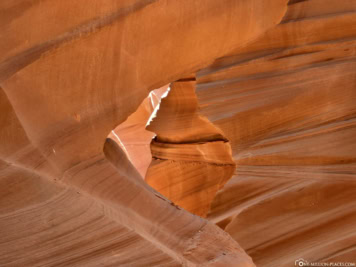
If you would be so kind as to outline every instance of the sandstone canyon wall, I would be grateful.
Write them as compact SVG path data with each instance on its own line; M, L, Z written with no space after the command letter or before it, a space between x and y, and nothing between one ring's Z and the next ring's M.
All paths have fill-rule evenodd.
M356 262L356 0L109 0L105 1L91 0L5 0L0 4L0 266L271 266L294 266L297 259L302 258L311 262Z

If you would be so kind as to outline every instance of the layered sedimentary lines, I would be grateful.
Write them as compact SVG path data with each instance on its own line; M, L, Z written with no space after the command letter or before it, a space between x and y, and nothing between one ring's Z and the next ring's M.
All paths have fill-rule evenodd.
M145 183L120 147L106 139L109 133L135 111L150 91L198 70L229 51L254 39L281 21L286 9L287 0L219 1L155 1L75 1L51 1L20 0L0 2L0 44L1 110L0 114L1 158L7 167L1 169L6 183L1 188L1 205L6 209L0 222L1 238L19 250L18 258L14 260L14 251L3 242L0 265L7 266L65 265L82 266L98 265L147 266L163 265L252 266L252 261L231 237L213 224L184 210L180 210ZM29 172L30 176L41 177L24 183L20 182L27 175L22 172L15 174L20 179L17 186L11 187L9 168L16 168ZM25 208L26 200L34 205L30 208L45 215L45 220L38 216L29 217L21 212ZM51 187L70 192L64 201L45 201L58 193ZM131 239L137 239L133 244L134 250L125 249ZM31 189L38 198L37 202L30 202ZM140 247L148 249L137 257L132 256L133 251L141 254ZM121 250L124 255L112 258ZM48 232L48 223L55 232ZM36 233L31 232L32 225L36 227ZM94 202L97 208L88 208ZM33 255L29 259L20 255ZM14 234L15 228L22 236ZM3 219L16 215L12 220Z
M185 78L171 84L168 96L162 99L156 117L147 125L147 130L154 132L156 136L151 143L152 161L147 171L145 180L151 186L181 207L197 215L205 217L216 193L233 175L235 168L235 164L232 158L230 145L220 129L215 126L198 112L198 103L195 92L196 83L195 78Z
M187 0L59 1L14 0L0 2L0 266L254 266L249 254L257 266L293 266L296 259L303 258L309 261L355 262L356 139L356 2L352 0ZM192 74L197 76L196 92L191 78L175 82L148 128L157 135L149 148L147 140L154 135L141 130L157 102L154 97L144 100L151 91ZM154 156L145 179L162 193L158 193L142 179L151 158L149 149Z
M107 139L104 149L105 157L99 155L89 161L76 165L62 175L52 169L53 167L28 140L5 95L2 94L1 102L7 111L6 116L1 116L1 136L6 136L9 129L15 128L19 133L16 143L3 144L1 148L1 158L7 155L6 160L1 160L1 213L0 218L2 233L0 260L2 266L55 266L59 265L82 266L112 265L129 266L177 266L228 264L236 262L246 266L252 266L252 262L239 246L225 233L212 224L183 210L179 210L168 200L147 186L137 171L128 160L124 151L110 139ZM124 189L121 193L117 194L118 187ZM23 258L16 254L22 250ZM100 179L92 179L99 174ZM134 256L139 248L139 256ZM32 155L30 160L26 155Z
M0 244L0 266L7 266L134 266L181 266L180 262L173 259L133 231L122 226L105 213L104 207L92 199L84 196L73 190L68 190L25 170L9 166L2 169L0 178L1 192L1 204L0 215L2 234ZM21 194L24 198L17 198Z
M356 261L355 213L356 169L356 60L355 1L291 1L281 24L270 30L246 47L218 60L198 74L197 94L202 113L223 131L231 142L233 157L237 165L236 174L217 195L213 202L208 218L232 235L252 257L257 266L291 266L300 256L309 261Z

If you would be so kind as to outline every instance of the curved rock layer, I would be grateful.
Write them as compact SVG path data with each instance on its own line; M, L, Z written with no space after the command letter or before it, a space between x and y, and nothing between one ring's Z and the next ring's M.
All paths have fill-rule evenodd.
M197 266L253 266L252 261L229 235L210 222L177 207L145 183L120 147L106 136L135 111L151 90L162 86L196 71L236 48L241 47L281 21L286 9L286 0L218 1L184 1L151 0L99 1L93 0L55 1L17 0L0 2L0 78L1 96L0 129L1 181L5 184L0 188L2 213L0 222L1 240L0 261L2 266L41 266L77 266L101 265L106 266L174 265ZM128 238L138 255L132 256Z
M6 136L12 128L17 130L16 142L4 143L0 151L1 158L8 154L7 160L1 159L1 202L0 227L2 234L0 246L0 262L2 266L97 266L98 264L106 266L120 265L125 266L204 266L253 266L252 261L231 237L211 223L180 209L146 184L128 159L125 152L111 139L106 140L103 154L75 166L58 177L56 172L52 172L49 164L39 151L29 142L5 95L1 93L1 102L7 111L6 116L1 116L1 137ZM25 256L19 258L19 250ZM139 255L134 257L140 247Z
M303 258L309 261L356 261L355 211L356 189L356 60L356 0L122 0L85 0L69 1L5 0L0 3L0 266L255 266L293 266L296 259ZM150 158L147 140L154 134L142 132L144 119L154 108L143 100L153 90L194 73L198 84L188 79L176 82L148 128L158 134L151 146L153 161L146 176L148 182L172 200L167 198L152 188L142 178ZM143 101L142 108L132 115Z
M1 167L0 185L1 189L1 199L0 220L1 230L0 255L0 266L148 266L181 266L180 261L174 259L143 238L134 231L123 226L113 219L104 206L94 200L75 191L53 183L25 169L0 161Z
M244 48L236 50L198 73L197 95L202 113L223 131L231 143L233 155L237 168L235 175L218 193L213 202L208 218L232 235L253 259L257 266L294 266L294 261L300 258L313 262L335 262L356 261L356 237L355 233L356 217L356 78L356 1L311 1L290 1L287 12L280 24L267 32Z
M162 99L157 113L146 129L157 134L151 143L152 161L147 171L145 179L147 183L178 205L197 215L205 217L210 208L211 203L216 193L232 176L236 167L231 155L230 145L222 132L198 112L198 102L195 94L196 84L195 78L187 78L171 84L168 96Z

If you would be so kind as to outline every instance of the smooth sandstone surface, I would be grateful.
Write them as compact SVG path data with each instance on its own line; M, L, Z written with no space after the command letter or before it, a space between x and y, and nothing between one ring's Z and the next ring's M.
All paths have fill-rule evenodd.
M356 262L356 212L355 208L356 192L356 123L355 119L356 103L356 1L322 1L313 0L309 1L291 1L282 22L242 49L238 49L219 59L211 66L199 72L197 94L201 108L201 113L222 130L230 142L234 159L237 166L235 174L217 194L207 217L233 236L252 258L257 266L293 266L296 259L303 258L308 261L345 262Z
M199 114L197 98L195 94L196 86L196 78L189 78L174 82L170 86L167 97L161 99L159 109L146 129L155 133L155 137L151 142L152 161L147 170L145 181L176 204L197 215L205 217L210 209L210 205L217 192L232 176L236 167L232 157L231 146L220 129L215 126L206 118Z
M87 0L70 1L4 0L0 5L0 266L285 266L294 266L294 260L356 262L356 0L139 0L109 1Z

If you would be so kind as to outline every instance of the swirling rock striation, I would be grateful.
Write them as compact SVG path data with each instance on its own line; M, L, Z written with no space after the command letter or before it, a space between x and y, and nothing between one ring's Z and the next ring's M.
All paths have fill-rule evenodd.
M355 145L356 83L355 47L356 31L356 4L354 0L181 0L109 0L105 1L87 0L68 1L4 0L0 5L0 266L255 266L292 266L295 260L302 257L309 261L356 261L355 243L356 149ZM148 128L158 135L149 145L154 134L143 130L157 100L151 105L147 97L152 91L170 83L171 91L163 100ZM197 82L188 79L192 73Z
M177 209L172 203L146 184L120 147L107 136L135 110L152 89L158 88L197 70L230 51L249 42L280 21L286 10L286 0L220 1L166 1L162 0L88 1L51 1L17 0L0 2L0 64L1 110L0 114L1 182L1 238L0 261L2 266L157 266L253 266L252 261L231 237L213 224L184 210ZM223 30L231 28L229 35Z
M345 262L356 262L355 210L356 174L356 116L356 27L356 1L325 1L311 0L307 1L290 1L287 11L280 24L269 30L247 46L226 55L198 73L197 95L203 115L222 130L230 141L237 168L234 176L218 193L213 202L208 218L232 235L253 259L257 266L293 266L296 259L303 258L308 261Z

